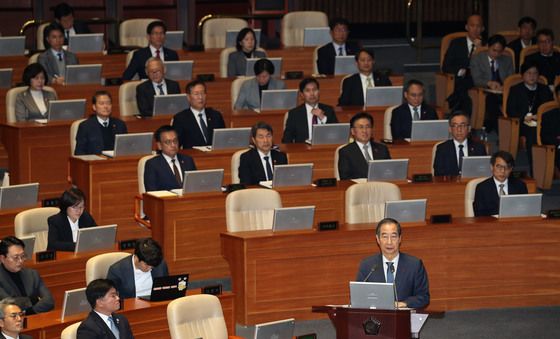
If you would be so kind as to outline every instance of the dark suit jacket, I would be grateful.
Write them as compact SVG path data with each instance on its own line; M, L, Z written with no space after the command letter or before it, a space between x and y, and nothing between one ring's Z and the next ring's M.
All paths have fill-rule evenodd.
M33 339L32 336L31 336L24 334L18 334L18 338L21 339ZM3 335L4 334L0 332L0 339L5 339L7 338Z
M475 192L475 198L473 204L473 208L475 216L489 216L499 214L499 194L493 178L492 176L477 185ZM522 180L511 177L508 180L508 194L527 194L528 192L526 184Z
M421 308L427 306L430 302L429 284L427 273L421 260L413 256L400 252L399 259L395 279L398 301L405 302L409 308ZM382 254L376 254L365 259L361 262L357 276L355 281L364 281L368 275L373 270L367 281L385 283L386 281L384 272L386 269L383 264Z
M442 72L452 74L456 76L459 70L463 68L468 69L470 63L468 46L466 37L461 37L455 39L451 41L443 60L442 67Z
M239 170L239 178L241 184L250 185L257 185L261 181L266 181L265 169L256 148L243 153L240 157ZM283 165L288 163L286 154L276 150L271 150L272 163L272 167L275 165Z
M359 73L357 73L345 79L342 84L342 92L338 102L338 106L363 106L364 102L363 89L361 79ZM385 76L377 72L373 72L373 76L374 82L376 87L383 86L391 86L392 84L390 80Z
M282 143L304 143L309 137L307 114L305 104L303 104L289 111L285 129L283 134ZM327 119L326 123L337 123L338 121L334 111L331 106L319 103L318 107L325 112L325 115Z
M511 87L507 103L507 113L509 117L515 117L523 120L528 111L529 101L529 91L523 82ZM536 115L539 106L545 102L553 100L553 96L548 86L538 83L536 91L536 96L533 104L532 113Z
M136 96L137 104L139 111L142 116L152 116L153 113L154 97L156 93L154 89L152 81L148 80L142 83L136 87ZM178 82L169 79L165 79L167 90L167 94L180 94L180 87Z
M38 58L38 62L44 67L47 74L48 79L51 80L54 78L54 75L60 76L64 76L66 70L59 70L57 61L50 48L44 52L40 54ZM79 64L79 60L75 54L69 51L63 50L65 65L74 65Z
M76 137L76 142L75 155L100 154L104 149L102 129L103 127L98 121L95 115L91 115L88 119L84 121L79 125ZM113 141L116 134L127 134L127 128L125 124L122 120L116 118L110 117L109 126L112 129Z
M144 176L144 184L146 191L170 190L174 189L183 188L177 181L173 172L167 163L165 158L161 154L147 161L145 165ZM177 155L178 163L180 166L179 170L184 174L184 171L197 170L193 160L190 156L178 153Z
M355 141L343 147L339 151L338 170L339 172L340 180L362 178L367 178L368 172L368 163L365 158L362 151ZM391 159L391 157L388 148L383 144L371 141L372 152L374 160Z
M318 49L317 54L317 61L316 59L318 74L333 75L335 70L335 62L336 56L338 52L334 49L333 43L332 42L325 45ZM346 54L347 56L354 55L359 51L359 45L349 41L346 41L345 46Z
M205 141L204 137L196 119L190 108L176 114L173 119L173 126L177 132L180 145L183 149L191 148L194 146L203 146L212 144L213 130L217 128L225 128L225 124L221 113L210 108L205 108L205 113L207 122L207 126L209 134L209 140Z
M391 123L391 131L393 140L403 139L411 137L412 122L412 118L408 104L406 102L394 109L392 113ZM436 111L430 106L423 102L419 111L421 120L437 120L438 118Z
M12 297L16 299L16 304L23 310L31 311L31 313L38 313L50 311L54 308L54 300L49 290L44 283L35 269L23 268L19 273L21 279L27 296L22 295L19 289L15 284L2 265L0 265L0 300L1 300L7 297Z
M77 330L77 338L84 339L116 339L112 332L108 326L96 312L91 311L86 319L82 321ZM114 313L112 316L116 325L119 330L119 335L120 339L133 339L134 337L127 318L123 315Z
M532 62L536 63L539 73L547 78L548 84L554 84L555 77L560 74L560 53L555 51L554 51L552 56L548 57L543 56L538 52L530 55L526 57L525 62Z
M150 48L148 46L135 51L129 65L124 72L122 76L123 80L131 80L137 73L140 79L144 79L148 78L145 72L145 63L152 55ZM175 51L167 48L163 46L163 53L165 61L175 61L179 60L178 55Z
M508 43L507 47L511 48L514 52L515 58L515 72L518 73L520 68L520 54L523 48L520 37ZM533 39L532 37L532 45L536 44L537 40L535 36Z
M72 231L66 214L61 211L57 214L53 215L48 218L48 245L47 250L64 251L75 251L75 244L72 237ZM89 228L97 225L94 219L85 209L79 219L79 228Z
M458 176L460 171L453 138L438 145L436 151L433 168L434 168L434 176ZM483 156L487 154L483 144L467 139L467 146L468 156Z
M134 275L134 271L132 261L132 257L128 256L111 265L107 274L107 278L113 281L118 291L121 298L132 298L136 297L136 289ZM157 266L152 268L151 272L152 278L169 276L168 267L164 259L162 262Z

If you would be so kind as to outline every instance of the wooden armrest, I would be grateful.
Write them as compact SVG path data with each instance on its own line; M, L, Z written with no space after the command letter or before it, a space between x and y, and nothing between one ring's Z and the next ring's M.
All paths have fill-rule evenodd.
M449 109L447 99L454 91L454 75L441 72L436 72L435 76L436 90L436 106L442 107L446 113Z
M142 214L142 205L143 199L141 195L136 195L134 199L135 199L134 212L134 218L136 222L145 227L148 229L151 229L151 224L149 220L143 218Z
M533 161L533 176L536 182L537 187L544 189L550 189L552 185L553 180L555 171L555 158L556 146L552 145L532 145Z
M486 93L483 88L476 87L469 89L468 94L472 101L472 112L470 121L472 129L480 129L483 127L486 109L485 105L486 103L485 99Z
M520 118L498 117L499 143L499 149L510 153L515 157L517 153L519 145Z
M237 336L231 336L231 335L227 337L230 339L245 339L245 338Z

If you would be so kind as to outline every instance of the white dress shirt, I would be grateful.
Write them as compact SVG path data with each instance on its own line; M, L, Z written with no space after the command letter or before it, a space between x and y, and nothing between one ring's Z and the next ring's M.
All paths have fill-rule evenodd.
M136 296L143 296L150 295L152 289L153 281L151 273L151 270L147 272L144 272L135 266L134 261L135 255L132 255L131 258L133 266L134 276L135 282Z
M273 174L274 170L274 165L270 150L267 154L265 154L259 150L257 150L261 160L267 181L272 180L272 178L269 178L268 175L266 168L267 161L263 158L266 156L270 157L268 159L268 161Z
M364 149L363 149L366 144L356 141L356 142L360 149L365 159L367 160L367 158L365 154ZM369 154L371 159L374 160L373 156L372 151L371 143L369 141L367 144L368 145L367 149L368 153Z
M372 87L375 87L375 83L373 75L373 72L367 76L361 73L359 73L362 85L363 94L364 100L364 107L366 104L367 100L366 96L367 88L368 78L371 79Z
M398 263L400 255L400 252L393 260L389 260L384 256L382 256L383 260L383 270L385 277L385 281L387 281L387 270L388 266L387 263L392 261L394 268L393 276L395 280L396 282L396 276L398 267Z
M165 80L161 80L163 81L159 84L154 82L152 82L152 85L154 89L156 96L160 95L159 89L158 85L162 85L162 89L164 93L164 95L167 95L167 88Z
M332 42L332 44L335 50L335 56L344 56L348 55L346 53L345 44L339 45L334 42ZM339 55L340 48L342 48L342 55Z
M79 227L79 219L76 220L76 222L73 222L70 217L67 216L68 221L70 225L72 233L73 242L76 243L77 239L77 235Z
M111 331L111 322L109 321L109 317L111 316L106 315L95 310L93 311L98 314L106 325ZM116 326L117 326L116 322L115 325ZM115 321L114 318L113 321Z
M36 90L30 89L30 92L35 103L41 114L44 115L47 111L47 107L46 107L44 98L43 93L41 90Z
M182 182L183 178L183 172L179 163L177 156L176 156L173 158L163 153L161 153L166 162L170 168L172 173L174 173L172 159L175 159L175 166L176 166L179 173L179 175L181 179Z
M99 125L100 123L103 127L104 123L105 122L109 123L109 118L103 119L97 115L96 116L97 120L99 123Z
M410 114L411 114L412 121L414 121L414 106L409 104L408 105ZM421 120L421 105L417 106L418 115L420 120Z
M202 118L204 121L208 129L208 125L207 118L205 114L205 110L204 109L200 111L196 110L195 109L191 107L191 111L192 111L196 121L199 126L199 128L202 134L202 128L200 123L199 114L202 113ZM206 141L209 142L209 140Z
M149 45L150 50L153 57L157 57L156 50L158 50L158 49L151 45ZM162 61L165 61L164 56L164 51L163 46L159 48L159 53L160 52L159 56Z
M500 185L503 184L504 184L503 189L506 195L508 195L508 179L507 179L503 182L498 181L494 176L494 183L495 183L498 194L499 196L500 192Z
M318 104L314 106L312 106L306 103L305 106L307 114L308 134L308 139L310 140L312 139L313 123L313 116L315 116L311 113L312 109L317 108ZM327 120L327 118L325 114L323 118L321 118L317 117L317 124L326 124Z
M463 145L463 151L464 157L467 157L468 155L468 146L466 138L462 143L459 143L457 140L453 139L454 145L455 145L455 149L457 160L457 164L459 164L459 154L460 148L459 150L459 145Z

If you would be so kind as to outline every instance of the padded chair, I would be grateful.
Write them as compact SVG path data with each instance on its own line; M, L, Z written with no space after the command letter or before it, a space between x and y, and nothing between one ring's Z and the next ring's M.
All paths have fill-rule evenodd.
M284 15L281 22L282 30L281 29L282 35L281 34L282 42L284 47L303 46L304 34L304 29L314 27L328 27L328 20L327 16L324 12L316 11L297 11L295 12L291 12Z
M223 49L220 54L220 77L224 78L228 77L227 72L228 63L228 59L230 54L236 51L236 47L229 47ZM266 53L266 51L265 50L261 48L257 48L256 50Z
M119 42L121 46L132 46L145 47L148 45L148 41L146 35L147 26L153 21L157 21L160 19L150 18L142 18L140 19L131 19L125 20L120 24L119 29Z
M384 122L383 120L384 127L384 131L383 138L386 140L392 140L391 122L393 110L399 106L400 105L396 105L392 106L386 108L384 115Z
M44 43L44 30L47 26L51 24L51 22L44 22L37 27L36 36L37 41L36 39L37 50L45 50L46 48L45 44Z
M538 45L536 43L535 45L529 46L521 50L520 57L520 64L521 66L524 62L526 57L539 51ZM553 46L554 51L559 52L560 52L560 46Z
M447 74L442 72L436 72L436 105L442 108L443 111L449 111L448 104L446 100L451 94L454 90L454 78L456 74ZM443 64L444 58L451 41L457 38L464 37L467 35L467 32L456 32L447 35L442 38L440 50L440 69Z
M138 49L134 49L130 51L129 51L126 56L125 63L125 67L128 67L132 59L134 54ZM136 81L138 77L138 76L136 73L135 78Z
M346 223L352 224L377 222L384 217L385 201L401 200L401 192L396 184L385 182L368 182L366 183L361 183L350 186L346 191L345 196L345 207Z
M513 30L506 30L498 32L497 34L499 34L505 37L507 44L508 44L519 37L519 30L515 29Z
M334 175L338 181L339 179L340 181L340 177L338 169L339 153L340 149L347 145L348 144L344 144L337 147L334 153L334 165L333 167L334 171Z
M131 81L122 84L119 88L119 98L120 116L131 116L139 114L139 110L137 105L136 96L136 87L144 81Z
M318 68L317 66L318 54L318 50L323 46L318 46L314 49L313 56L313 74L319 74Z
M86 263L85 276L86 281L86 285L92 281L96 279L106 279L108 271L111 265L122 259L130 256L132 254L125 252L112 252L100 254L90 258Z
M73 156L75 152L76 144L76 137L79 126L82 122L86 120L85 117L84 119L80 119L73 122L72 123L70 127L70 137L71 155Z
M6 94L6 123L16 123L16 114L15 110L16 102L16 98L18 94L27 90L28 86L22 86L18 87L15 87L8 90ZM44 90L47 91L52 92L56 94L54 88L48 86L44 86Z
M345 79L346 79L352 76L354 74L347 74L349 75L345 75L340 81L340 86L339 84L340 91L339 89L339 94L342 94L343 83Z
M231 107L233 111L234 107L234 106L240 91L240 89L244 81L249 80L255 78L252 76L249 77L245 76L241 76L232 81L231 86Z
M231 182L232 184L236 184L240 183L239 173L240 155L244 153L251 149L249 149L249 148L236 151L232 156L231 161Z
M142 227L150 228L151 226L148 220L144 220L145 215L143 209L143 202L142 195L146 192L144 182L144 177L145 165L147 161L156 156L157 155L148 155L143 157L138 161L137 170L138 190L138 194L135 198L135 221L139 223Z
M470 180L467 184L465 188L465 196L464 201L465 217L474 217L473 205L475 194L476 186L481 182L487 179L487 177L480 177L482 178L477 178Z
M227 231L232 232L271 229L272 229L274 209L282 207L281 198L277 191L263 188L254 188L235 191L229 194L226 199L226 217Z
M541 132L542 118L543 114L551 110L560 108L560 106L557 101L550 101L543 104L539 107L537 114L537 144L532 146L533 158L533 176L536 182L536 187L543 189L550 189L556 172L557 177L560 171L555 167L555 153L558 151L555 145L546 145L542 143L541 136Z
M77 330L81 323L81 321L76 323L75 323L66 327L61 333L61 339L77 339Z
M435 158L437 147L441 144L445 142L445 140L441 141L440 141L435 144L434 145L432 149L431 166L431 174L434 175L434 166Z
M240 30L248 26L247 21L239 18L212 18L205 21L202 28L202 40L205 49L216 48L225 48L226 42L226 30Z
M30 56L28 60L28 64L36 63L38 62L38 58L41 53L34 53L34 54Z
M40 252L46 250L48 243L48 227L47 218L60 212L59 207L39 207L37 208L32 208L21 212L16 215L14 220L15 236L19 238L20 237L35 235L36 239L35 240L34 252Z

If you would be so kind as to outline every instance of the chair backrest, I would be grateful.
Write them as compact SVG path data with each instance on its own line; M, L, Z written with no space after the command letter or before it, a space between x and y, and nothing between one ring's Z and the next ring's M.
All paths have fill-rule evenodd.
M273 190L260 188L254 188L235 191L229 194L226 199L226 217L227 231L231 232L270 229L272 228L274 208L282 208L281 198L278 192Z
M314 27L328 27L328 20L327 16L324 12L316 11L297 11L288 13L283 16L281 24L282 28L282 32L281 36L284 47L299 46L303 46L304 34L304 29Z
M80 321L66 327L61 333L61 339L77 339L77 330L81 323L81 321Z
M15 236L19 238L20 237L35 235L35 243L34 252L46 251L48 243L48 225L47 218L60 212L59 207L40 207L26 210L21 212L16 215L14 220Z
M232 184L236 184L240 183L239 172L240 156L244 153L248 151L250 149L244 149L236 151L232 156L231 161L231 182Z
M440 49L440 69L444 59L447 51L452 40L457 39L455 38L465 37L467 36L467 32L456 32L445 35L442 39Z
M111 265L122 259L131 255L130 253L124 252L112 252L110 253L105 253L97 255L89 259L86 263L85 275L86 283L87 284L96 279L106 279L108 271Z
M384 116L384 120L383 122L384 126L383 133L384 131L383 138L386 140L392 140L391 122L393 110L399 106L400 105L389 106L385 111Z
M227 329L220 302L217 296L206 294L198 294L175 299L168 304L167 311L168 324L171 337L173 339L209 338L218 339L228 339Z
M28 86L19 86L21 87L16 87L9 89L6 93L6 123L16 123L16 114L15 110L16 102L16 98L18 94L27 90ZM48 86L44 86L43 89L45 90L56 94L54 88Z
M318 50L323 46L318 46L314 49L313 54L313 74L319 74L318 68L317 66L318 54Z
M401 192L396 184L385 182L368 182L352 185L346 190L345 197L345 208L346 222L351 224L356 223L376 222L384 218L385 202L388 201L401 200Z
M537 143L538 145L542 145L541 134L541 130L542 118L543 114L551 110L560 108L560 106L557 101L550 101L540 105L537 112Z
M518 64L522 65L524 62L526 57L539 51L538 45L533 45L522 49L520 55L520 63ZM554 51L560 53L560 46L555 46L557 45L553 46Z
M498 32L497 34L499 34L505 37L506 41L508 44L519 37L519 30L515 29L511 30L506 30Z
M131 19L125 20L120 24L119 29L119 42L121 46L133 46L144 47L148 45L147 35L146 33L147 27L151 22L160 20L153 18L141 18L137 19Z
M465 217L474 217L473 205L475 194L476 186L481 182L487 179L487 177L482 177L480 178L476 178L469 181L466 186L465 189L464 207L465 211Z
M139 159L137 167L138 183L138 190L139 194L142 194L146 192L144 184L144 177L145 165L147 161L156 156L157 155L147 155Z
M51 24L51 22L43 22L45 23L41 23L37 28L36 37L36 42L37 50L44 50L47 48L46 47L44 43L44 30L47 26Z
M339 146L335 149L334 156L334 165L333 167L334 171L334 175L338 181L339 179L340 181L340 176L338 168L339 154L340 149L347 145L348 144L344 144Z
M70 133L69 138L70 136L71 155L73 156L75 152L76 144L76 137L79 126L82 122L86 120L85 117L84 119L80 119L73 122L72 123L70 127Z
M340 87L339 94L342 94L343 83L345 79L346 79L352 76L354 74L348 74L346 75L341 79L339 87L339 89Z
M512 87L522 82L523 82L523 78L521 74L516 73L509 76L504 80L503 87L502 111L504 117L508 117L507 108L507 104L509 96L509 93ZM547 85L547 78L541 75L537 81L542 84Z
M236 47L227 47L222 50L220 54L220 75L223 79L227 77L227 73L228 59L230 54L236 51Z
M28 60L28 65L33 63L37 63L38 62L38 58L41 53L35 53L31 55Z
M240 30L248 26L247 21L239 18L213 18L205 21L202 28L202 39L205 49L214 48L225 48L226 42L226 30Z
M253 76L248 77L246 76L241 76L232 81L231 86L231 107L233 111L234 107L234 106L237 99L239 95L240 89L244 82L250 80L254 78Z
M130 51L126 54L125 65L125 67L128 67L132 59L134 54L138 49L134 49ZM136 80L138 77L137 73L135 76Z
M131 116L139 114L136 98L136 87L144 81L139 80L137 81L132 81L124 83L119 87L119 98L120 116Z
M436 152L438 145L439 145L445 142L445 140L441 141L440 141L435 144L434 145L432 148L431 166L431 174L434 175L434 165Z

